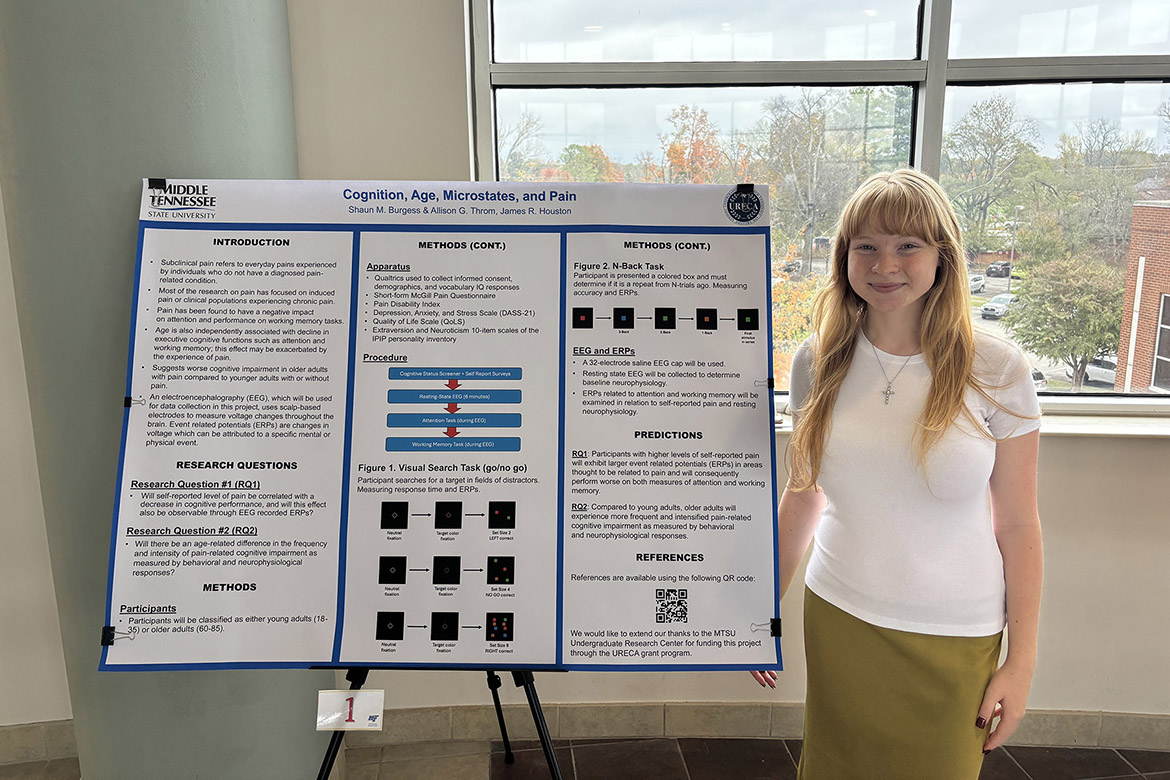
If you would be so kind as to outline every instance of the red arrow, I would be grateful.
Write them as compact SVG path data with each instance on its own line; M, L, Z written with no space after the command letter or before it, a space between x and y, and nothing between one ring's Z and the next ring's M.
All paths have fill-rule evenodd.
M445 432L447 436L452 438L458 435L457 429L453 427L448 427Z
M447 382L447 387L452 390L456 389L461 386L458 380L452 379Z
M457 404L453 403L449 403L446 407L446 411L449 413L454 413L460 410L460 408Z

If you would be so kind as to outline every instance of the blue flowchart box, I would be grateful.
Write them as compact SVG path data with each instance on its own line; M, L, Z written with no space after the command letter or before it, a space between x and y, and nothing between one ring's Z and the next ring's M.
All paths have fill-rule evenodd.
M442 413L420 414L392 413L387 415L387 427L489 427L516 428L521 426L522 414L448 414Z
M521 403L521 390L455 390L445 389L443 390L389 390L387 398L389 403Z
M418 367L400 368L396 367L388 369L388 379L393 380L440 380L445 381L453 379L458 380L518 380L522 378L522 369L518 367Z
M520 451L521 438L517 437L483 438L422 438L392 437L386 439L386 452L429 451L482 451L515 452Z

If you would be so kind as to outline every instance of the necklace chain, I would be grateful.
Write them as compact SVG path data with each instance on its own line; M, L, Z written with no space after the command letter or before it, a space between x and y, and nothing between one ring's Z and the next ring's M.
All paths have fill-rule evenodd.
M892 389L892 385L906 366L913 355L907 356L905 360L892 379L888 375L874 345L870 342L871 347L883 376L887 381L887 388L881 393L885 399L884 404L888 405L890 401L890 397L896 393Z

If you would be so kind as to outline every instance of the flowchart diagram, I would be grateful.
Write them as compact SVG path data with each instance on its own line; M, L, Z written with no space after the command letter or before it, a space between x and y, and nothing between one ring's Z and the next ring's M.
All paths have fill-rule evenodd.
M386 439L387 452L430 450L460 451L477 450L520 451L520 437L459 437L467 428L520 428L521 413L489 413L475 414L463 412L461 405L502 404L521 404L522 391L509 389L472 388L467 383L520 381L523 371L519 368L468 368L452 369L430 368L408 369L393 368L388 370L391 382L445 381L445 387L436 390L390 389L386 401L391 404L445 404L442 413L391 413L387 415L387 426L391 428L442 428L446 440L437 437L391 436Z

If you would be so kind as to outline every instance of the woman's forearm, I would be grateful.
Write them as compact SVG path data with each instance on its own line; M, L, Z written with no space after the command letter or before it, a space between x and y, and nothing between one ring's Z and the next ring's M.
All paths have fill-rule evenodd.
M996 534L1004 565L1008 634L1008 651L1007 662L1022 665L1030 669L1035 667L1038 636L1038 626L1043 570L1042 542L1039 520L1007 527Z
M779 583L781 595L786 593L811 541L825 503L824 494L812 489L798 492L786 488L780 501L778 516L778 530L780 537Z

